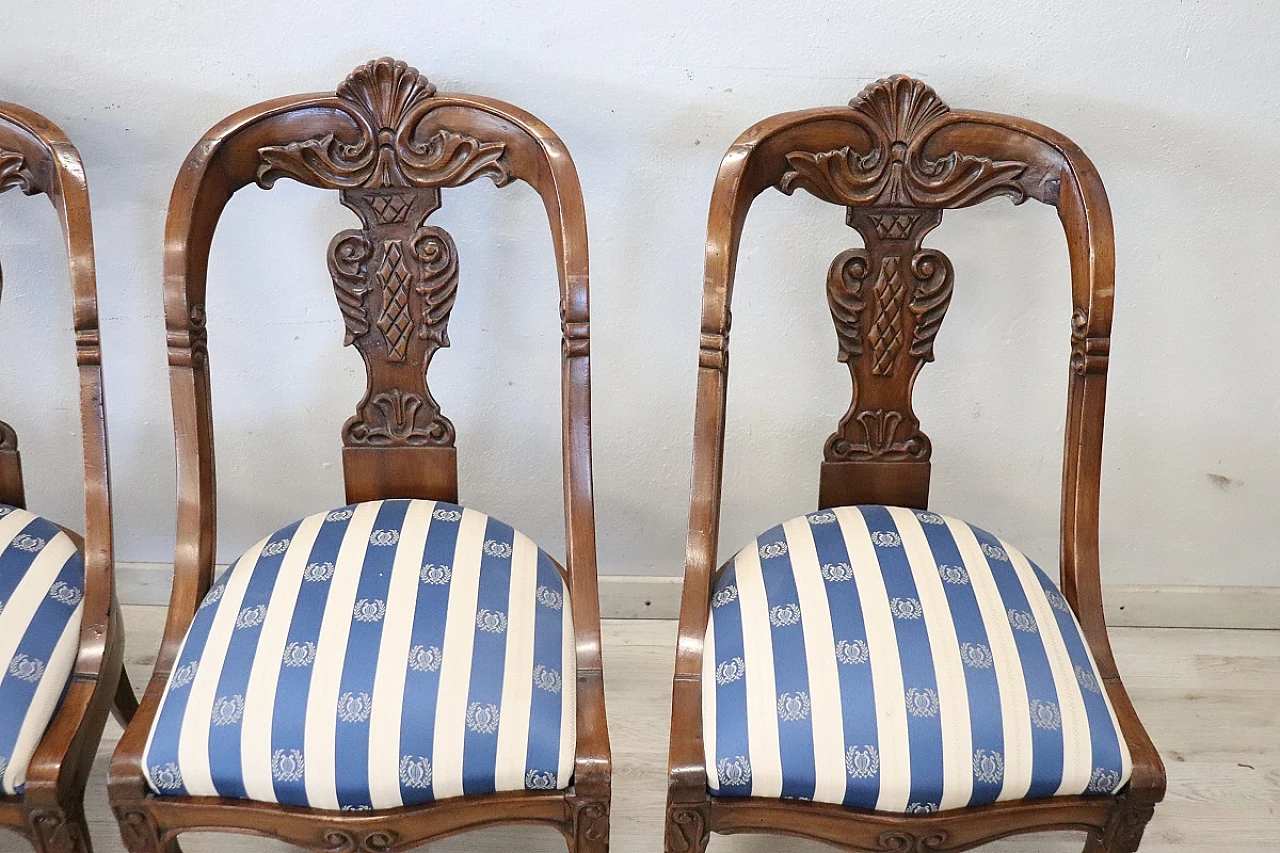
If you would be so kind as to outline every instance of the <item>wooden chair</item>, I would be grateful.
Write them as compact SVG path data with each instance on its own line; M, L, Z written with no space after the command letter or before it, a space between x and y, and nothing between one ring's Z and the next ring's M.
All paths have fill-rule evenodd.
M1098 505L1104 399L1114 287L1113 225L1100 177L1080 149L1055 131L1018 118L949 109L927 85L901 75L871 84L846 107L813 109L767 118L741 135L721 162L710 209L697 398L693 489L673 700L666 850L703 850L711 833L768 832L816 839L847 850L960 850L1015 833L1070 829L1087 832L1086 851L1134 851L1165 787L1164 769L1120 682L1104 623L1098 563ZM915 376L928 360L952 293L952 266L940 252L921 246L946 209L967 207L999 195L1056 206L1067 236L1072 280L1071 353L1061 518L1061 590L1011 545L963 522L927 511L931 447L910 404ZM722 483L731 293L743 223L753 199L771 186L789 195L799 188L847 210L847 220L865 243L836 257L826 285L841 361L848 363L854 388L852 404L824 448L817 511L777 526L716 571Z
M8 423L0 425L0 643L0 826L24 835L38 851L89 851L91 846L83 810L84 790L109 709L124 726L137 704L123 668L123 637L120 611L114 594L111 502L89 198L80 156L62 131L42 116L16 105L0 102L0 192L16 187L28 195L45 194L57 210L69 259L80 390L85 507L84 538L26 510L23 475L16 432Z
M165 300L178 461L179 516L174 585L163 643L138 715L123 736L112 761L108 794L126 845L133 853L177 851L177 835L192 830L263 834L314 851L392 851L487 825L536 822L556 827L576 851L605 851L609 840L610 762L602 684L590 448L587 236L579 181L565 145L539 120L505 102L442 92L407 64L383 58L356 69L334 94L279 98L230 116L198 142L176 180L167 227ZM209 247L222 210L234 192L251 183L269 188L281 177L341 192L341 202L359 215L364 227L337 234L328 261L347 334L368 368L368 390L342 431L347 506L312 516L262 540L214 582L216 488L204 308ZM549 217L559 274L562 322L563 459L567 570L506 525L458 504L454 431L426 385L427 363L443 345L458 280L456 247L447 232L423 221L440 206L441 190L485 177L501 187L518 178L537 190Z

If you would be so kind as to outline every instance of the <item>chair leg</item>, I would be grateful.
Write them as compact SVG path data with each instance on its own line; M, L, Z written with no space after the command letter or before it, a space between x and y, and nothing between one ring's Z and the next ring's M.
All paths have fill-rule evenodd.
M32 843L38 853L93 853L87 825L82 811L71 812L58 809L40 809L29 813Z
M1105 830L1100 833L1090 833L1084 849L1084 853L1136 853L1142 839L1146 826L1153 816L1154 805L1129 801L1117 807Z
M128 677L126 668L122 662L117 687L112 706L112 715L122 728L126 726L138 708L138 702Z
M608 853L610 828L609 804L590 801L577 804L574 811L574 822L572 835L567 840L569 853Z
M668 807L664 837L664 853L703 853L707 848L710 837L709 824L705 808L697 805L685 805L672 803Z

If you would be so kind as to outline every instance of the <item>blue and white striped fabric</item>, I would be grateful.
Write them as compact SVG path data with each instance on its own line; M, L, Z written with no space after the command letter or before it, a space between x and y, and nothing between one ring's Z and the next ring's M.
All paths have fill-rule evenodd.
M55 524L26 510L0 504L0 666L0 794L13 795L23 791L28 765L64 694L78 650L84 585L84 561L73 540Z
M242 555L210 589L188 631L150 734L143 761L149 784L157 794L225 797L342 810L384 809L470 794L568 787L575 753L575 658L568 590L553 560L527 537L496 519L457 505L419 500L386 500L360 503L305 518L265 538Z
M1074 614L1051 580L1019 551L981 529L949 517L903 508L871 505L835 508L795 518L764 533L727 563L715 585L704 660L703 713L709 788L715 796L805 799L885 812L928 812L1009 800L1115 792L1129 781L1131 758Z

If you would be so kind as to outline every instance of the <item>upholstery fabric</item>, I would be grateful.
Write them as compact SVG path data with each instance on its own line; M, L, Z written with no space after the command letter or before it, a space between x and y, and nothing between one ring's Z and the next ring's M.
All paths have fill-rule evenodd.
M228 797L328 809L390 808L469 794L568 787L575 752L574 645L568 591L554 562L527 537L486 514L448 503L414 500L363 502L308 517L265 538L240 557L207 593L184 640L145 749L144 764L149 784L157 794Z
M64 694L79 645L79 632L83 608L84 560L73 540L53 523L26 510L0 504L0 667L0 777L0 794L13 795L23 791L28 765Z
M1071 607L1049 578L1014 547L975 526L938 514L884 506L856 506L810 513L768 530L726 564L714 587L703 674L704 725L709 788L716 796L808 799L885 812L928 812L1009 800L1115 792L1129 780L1132 760Z

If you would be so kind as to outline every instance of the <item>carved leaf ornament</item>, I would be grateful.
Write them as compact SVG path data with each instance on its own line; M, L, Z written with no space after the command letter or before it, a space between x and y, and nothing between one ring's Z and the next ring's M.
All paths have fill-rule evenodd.
M414 134L438 90L428 79L403 61L381 58L358 68L337 88L336 94L361 130L358 139L348 141L331 134L282 146L265 147L259 152L263 162L258 171L258 184L268 189L279 177L289 177L304 183L342 189L388 187L454 187L485 175L501 187L511 180L510 170L502 158L506 147L501 143L484 143L472 137L442 129L424 141L415 141Z
M798 187L839 204L856 206L917 207L963 207L1000 195L1009 195L1019 204L1028 197L1020 179L1027 167L1023 162L997 161L956 151L933 161L920 154L931 124L951 110L925 83L900 75L873 83L851 102L852 118L874 140L871 149L863 154L847 147L825 152L794 151L785 155L791 169L782 176L778 187L789 195Z

